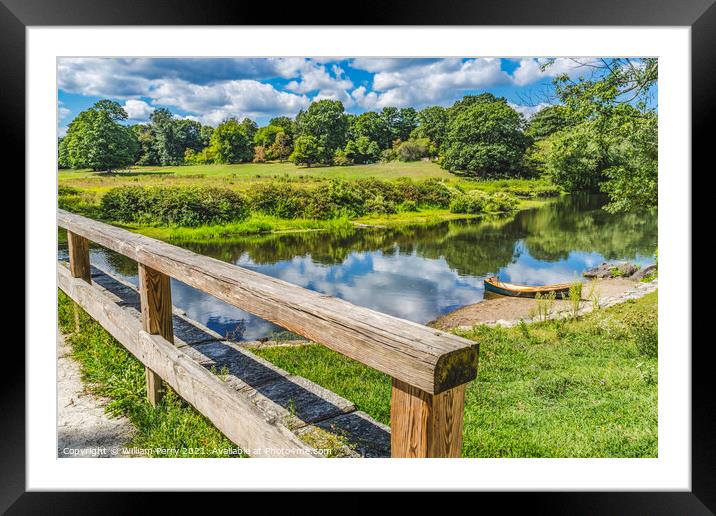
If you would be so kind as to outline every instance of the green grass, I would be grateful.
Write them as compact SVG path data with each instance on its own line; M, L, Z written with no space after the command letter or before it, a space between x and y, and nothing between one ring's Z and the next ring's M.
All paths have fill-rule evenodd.
M655 292L643 298L594 313L577 320L548 322L514 328L492 328L481 326L463 335L481 343L478 379L468 386L466 393L463 455L469 457L657 457L657 361L656 354L657 296ZM357 407L385 424L389 424L390 378L317 345L301 348L273 348L257 350L258 354L292 373L304 376L354 402Z
M164 167L135 167L110 174L88 170L59 170L58 181L60 185L74 187L88 193L101 194L114 187L123 185L136 186L184 186L195 185L224 187L240 190L250 189L257 183L272 181L280 178L309 184L330 179L343 179L376 178L392 180L407 176L416 181L434 178L442 179L454 185L459 185L466 190L479 189L490 193L498 191L509 190L516 194L528 192L538 187L543 189L551 185L543 180L513 179L479 181L454 175L432 162L419 161L415 162L391 162L341 167L336 166L307 168L288 163L250 163L231 165L207 165Z
M72 349L72 355L79 362L85 386L90 393L111 399L106 408L108 414L116 416L125 415L138 431L127 446L149 450L145 456L156 457L237 457L220 451L237 447L230 441L203 416L170 389L155 409L146 400L145 374L143 365L86 313L79 308L80 331L75 334L74 303L62 291L58 291L59 327ZM177 450L167 454L162 449Z
M214 241L221 238L223 244L229 242L232 237L242 237L267 233L281 233L299 231L338 230L354 226L349 220L344 218L324 220L306 219L282 219L272 216L260 214L253 214L245 221L224 224L194 227L151 226L136 224L115 224L118 226L144 235L153 238L171 242L195 242Z

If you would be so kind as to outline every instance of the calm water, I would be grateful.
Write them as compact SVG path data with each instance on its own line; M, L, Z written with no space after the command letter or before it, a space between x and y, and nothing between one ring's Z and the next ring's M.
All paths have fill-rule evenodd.
M579 278L585 270L601 263L626 260L643 264L652 263L657 243L656 213L611 215L601 209L602 197L571 195L544 207L490 220L453 221L439 224L392 228L357 229L335 233L316 232L252 237L228 243L186 244L186 248L317 291L345 299L353 303L424 324L456 308L483 300L483 278L497 274L502 280L533 285L566 282ZM192 318L225 335L230 332L250 341L265 336L280 328L172 279L173 302ZM125 257L98 247L91 250L91 263L137 285L136 264Z

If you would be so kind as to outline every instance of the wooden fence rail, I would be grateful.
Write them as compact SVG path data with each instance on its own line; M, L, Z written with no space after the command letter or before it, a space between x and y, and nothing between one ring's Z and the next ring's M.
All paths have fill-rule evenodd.
M142 334L172 345L170 276L178 280L391 376L393 380L391 403L391 456L396 457L459 457L461 447L465 384L477 377L478 347L476 343L448 333L371 310L221 261L62 210L58 210L58 225L68 231L71 276L89 284L89 240L138 261L142 320ZM160 377L172 384L162 373L143 361L147 369L148 397L154 404L160 396ZM82 290L80 283L64 280L65 287ZM89 310L95 319L103 311Z

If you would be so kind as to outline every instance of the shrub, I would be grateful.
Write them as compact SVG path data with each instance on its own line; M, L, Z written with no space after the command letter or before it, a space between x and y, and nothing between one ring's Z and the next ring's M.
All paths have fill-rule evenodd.
M484 206L484 199L485 195L463 194L454 197L450 204L450 211L453 213L476 214L482 213L485 211Z
M455 213L475 214L484 213L496 213L509 211L514 209L517 205L517 199L503 192L497 192L493 194L488 194L481 191L476 190L463 194L459 194L455 196L450 203L450 212Z
M352 160L348 157L344 151L340 149L335 151L333 159L333 164L337 166L347 166L353 164Z
M105 219L121 222L155 223L193 227L209 224L218 224L243 220L249 216L248 206L243 196L229 189L185 187L119 187L111 189L102 199L100 206L101 214Z
M397 212L395 204L391 201L385 199L383 196L379 195L368 200L365 204L365 213L388 214L392 214Z
M418 139L412 139L398 144L395 150L397 158L401 161L417 161L425 157L429 157L435 155L435 149L428 138L422 138Z
M401 203L397 206L397 210L400 212L414 212L418 211L418 207L415 201L409 200L405 200L405 201Z
M255 187L250 196L249 202L252 211L261 212L268 215L272 215L280 218L291 219L303 216L308 199L307 192L292 185L286 182L273 182L261 184Z

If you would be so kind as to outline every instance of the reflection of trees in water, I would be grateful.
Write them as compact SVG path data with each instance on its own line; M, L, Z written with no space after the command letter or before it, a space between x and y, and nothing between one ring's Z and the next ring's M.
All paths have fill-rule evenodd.
M605 200L599 196L572 195L546 209L532 210L521 214L520 222L525 231L525 243L531 255L537 259L552 261L567 258L570 251L594 252L601 254L607 259L616 259L624 257L632 257L638 254L649 255L655 251L657 243L657 217L655 212L611 214L600 208Z
M138 267L137 262L126 256L106 249L104 255L108 264L118 273L127 276L136 276L138 273Z
M315 262L330 265L342 263L352 252L381 252L386 255L401 254L412 254L431 259L443 259L459 273L478 276L494 272L517 259L516 243L523 239L530 254L540 260L553 261L566 258L570 251L596 252L610 259L652 253L656 247L657 229L656 213L611 215L600 208L604 200L597 196L572 195L538 209L522 211L510 216L384 228L370 228L329 233L325 232L310 232L252 237L228 244L214 243L188 245L195 252L209 255L225 261L236 262L245 252L255 264L271 264L309 254Z

